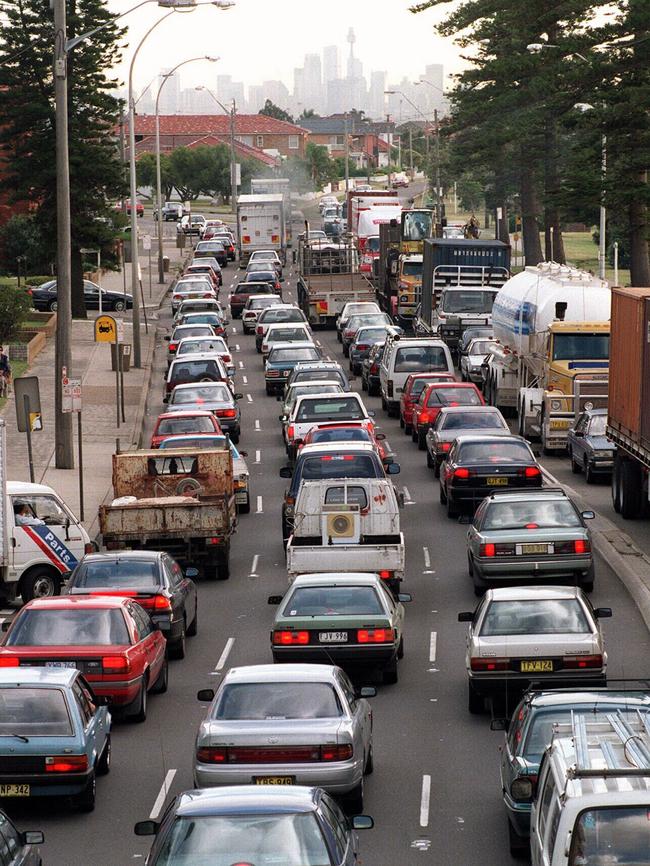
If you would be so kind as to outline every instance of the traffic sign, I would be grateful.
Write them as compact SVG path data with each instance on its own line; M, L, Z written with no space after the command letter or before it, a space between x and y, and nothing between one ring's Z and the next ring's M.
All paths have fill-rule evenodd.
M118 342L118 327L115 318L109 315L101 315L95 321L95 342L105 342L114 343Z
M142 237L142 245L144 251L150 251L152 248L152 240L151 235L145 234Z
M62 413L81 412L82 408L82 389L81 391L82 381L80 378L66 378L63 380L62 399Z

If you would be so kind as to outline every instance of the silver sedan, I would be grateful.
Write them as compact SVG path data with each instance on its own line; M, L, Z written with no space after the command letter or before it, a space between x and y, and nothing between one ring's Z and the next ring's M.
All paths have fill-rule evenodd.
M360 812L363 806L364 775L372 771L372 714L366 698L376 694L373 688L355 690L346 674L339 667L305 664L247 666L230 669L216 693L209 689L199 691L198 699L212 702L197 734L194 767L195 787L253 784L276 784L317 786L343 799L349 812Z

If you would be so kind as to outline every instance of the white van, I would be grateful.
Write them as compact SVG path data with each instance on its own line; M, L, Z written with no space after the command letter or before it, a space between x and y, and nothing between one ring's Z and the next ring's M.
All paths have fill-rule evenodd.
M404 385L409 375L416 373L436 372L454 374L454 367L450 350L442 340L435 338L404 338L398 334L393 336L388 336L379 371L382 406L391 416L398 416L400 408L400 400Z
M9 600L20 594L25 603L33 598L59 594L62 581L85 554L97 550L84 528L66 504L53 489L45 485L11 481L7 481L3 507L0 518L0 595Z
M599 722L576 710L571 724L558 724L551 744L546 751L541 763L537 793L531 812L531 846L532 866L586 866L590 864L650 864L650 726L645 715L615 711Z

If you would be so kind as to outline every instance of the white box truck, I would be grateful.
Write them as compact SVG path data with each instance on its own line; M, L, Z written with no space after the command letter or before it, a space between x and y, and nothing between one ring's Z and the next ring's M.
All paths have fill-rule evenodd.
M282 194L252 194L239 196L237 203L237 228L240 264L240 268L246 268L252 252L256 250L273 250L277 252L283 263L286 263L286 239L284 198Z

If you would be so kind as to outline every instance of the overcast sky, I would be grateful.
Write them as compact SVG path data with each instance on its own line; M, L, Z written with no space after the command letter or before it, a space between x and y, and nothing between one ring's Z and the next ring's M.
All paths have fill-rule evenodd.
M437 10L414 15L408 11L408 0L256 0L237 0L237 5L225 12L209 6L186 13L175 13L153 31L141 49L134 68L134 79L138 88L146 86L162 67L169 68L188 58L205 54L220 57L219 64L191 63L182 71L181 84L186 87L213 80L217 74L229 74L248 85L271 79L282 79L291 91L293 84L293 68L302 65L304 53L319 52L324 45L338 44L343 62L350 48L346 40L349 27L356 33L355 55L363 62L365 76L373 69L387 69L390 81L399 81L404 75L414 79L422 73L427 63L443 63L446 74L458 72L461 64L457 49L450 40L437 37L432 27L445 13ZM124 59L117 72L122 81L126 81L133 51L149 26L168 12L152 2L125 18L123 23L128 29ZM118 14L135 5L134 0L109 0L109 7Z

